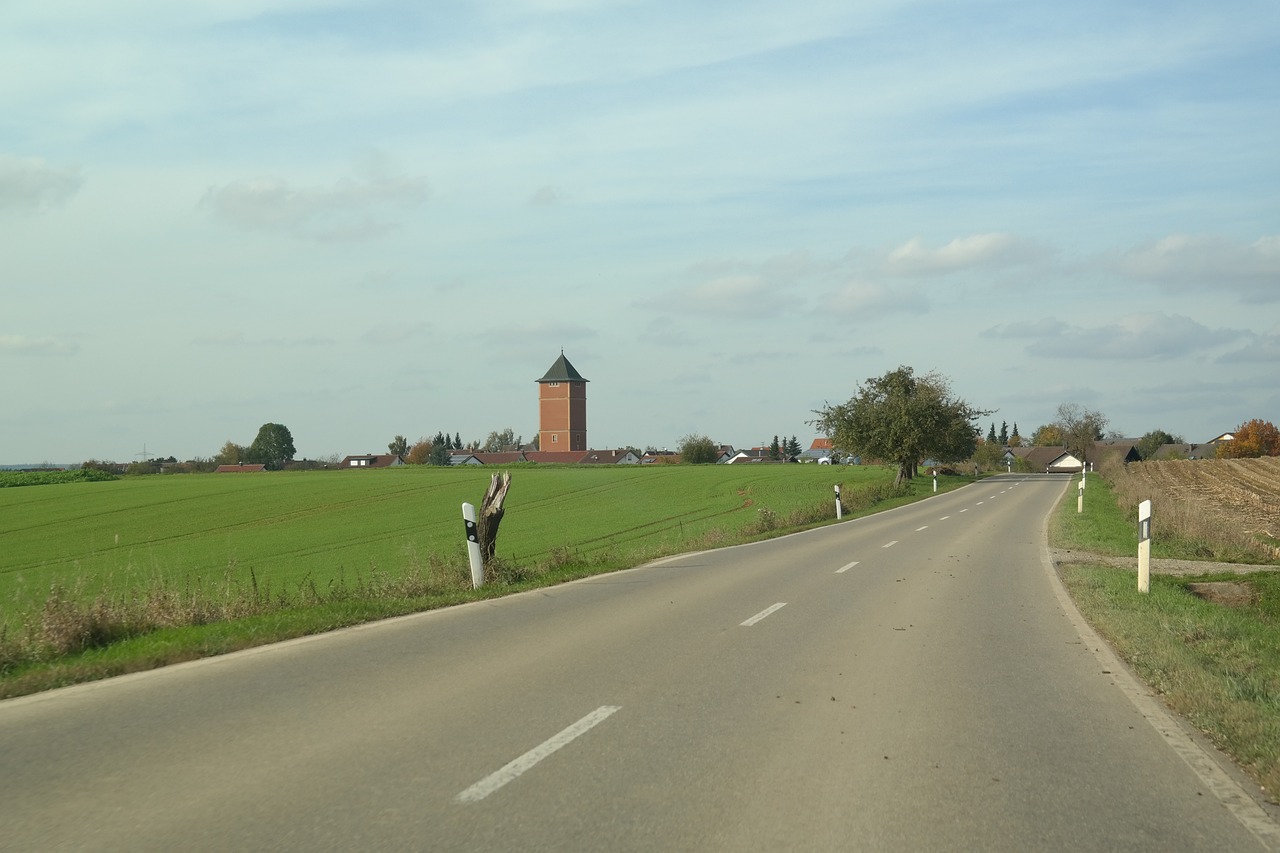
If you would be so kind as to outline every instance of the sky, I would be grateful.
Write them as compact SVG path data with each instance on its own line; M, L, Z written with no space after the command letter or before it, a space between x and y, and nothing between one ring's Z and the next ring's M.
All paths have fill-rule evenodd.
M1027 437L1068 402L1104 413L1114 433L1135 437L1155 429L1203 442L1254 417L1280 423L1280 5L1271 0L996 1L632 2L612 0L115 0L6 0L0 7L0 464L212 457L229 441L249 445L264 422L287 425L301 459L384 451L391 438L457 434L468 442L508 428L529 442L537 434L537 381L563 352L588 384L588 445L673 447L692 433L743 449L793 435L808 448L816 411L900 365L946 377L956 395Z

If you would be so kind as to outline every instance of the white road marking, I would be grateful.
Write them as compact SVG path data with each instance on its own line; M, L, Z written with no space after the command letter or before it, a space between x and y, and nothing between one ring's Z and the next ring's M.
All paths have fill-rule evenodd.
M839 574L847 572L850 569L858 565L860 561L854 561L847 564L836 570L835 574Z
M474 803L483 799L532 768L542 760L599 724L621 708L619 706L602 706L533 749L527 752L457 795L456 801L462 803Z
M891 547L896 544L898 540L893 540L882 546L882 548L886 549Z
M915 532L919 532L927 529L929 527L926 525L918 528L917 528Z
M949 519L951 517L949 516L944 516L939 519L939 521L944 521Z
M975 504L979 506L984 504L986 502L984 501L980 501Z
M739 624L742 626L752 626L778 610L785 606L785 602L781 602L773 605Z
M959 511L962 513L967 512L968 508L964 508Z

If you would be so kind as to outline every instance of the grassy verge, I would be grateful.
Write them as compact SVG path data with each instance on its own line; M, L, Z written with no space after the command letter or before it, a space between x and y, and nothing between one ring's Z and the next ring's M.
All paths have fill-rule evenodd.
M1094 564L1070 564L1059 567L1063 582L1087 620L1103 635L1142 679L1250 774L1276 803L1280 792L1280 571L1264 570L1243 575L1211 572L1196 576L1152 574L1150 594L1138 593L1135 572ZM1105 480L1095 475L1088 480L1084 513L1077 514L1073 491L1049 525L1052 546L1109 555L1137 556L1136 521L1117 505ZM1161 538L1158 531L1153 540L1153 556L1186 559L1221 550L1215 544L1190 538L1175 529ZM1193 584L1231 582L1239 593L1235 605L1216 603L1192 592Z
M672 466L680 471L521 471L486 586L473 591L457 516L459 471L394 473L382 478L346 475L267 479L146 478L146 482L101 484L119 493L18 490L33 496L8 508L10 550L0 563L0 670L0 698L176 663L381 619L540 587L637 565L669 554L734 545L834 522L833 480L840 483L847 519L922 499L932 494L932 481L922 479L899 491L891 488L892 471L781 465L752 471ZM441 537L409 539L399 527L422 528L423 506L443 489ZM963 477L939 477L943 492L971 482ZM145 561L130 555L129 541L146 542Z

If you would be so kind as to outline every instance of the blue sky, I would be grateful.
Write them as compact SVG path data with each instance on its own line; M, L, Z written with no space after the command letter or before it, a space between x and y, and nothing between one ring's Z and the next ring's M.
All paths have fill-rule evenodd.
M592 447L671 446L692 432L743 448L794 434L808 446L814 409L850 398L859 383L903 364L948 376L954 392L1028 435L1067 401L1104 412L1116 432L1137 436L1156 427L1201 442L1254 417L1280 422L1280 8L1266 2L627 2L572 0L457 2L5 0L0 26L0 463L215 454L228 439L247 445L265 421L288 425L301 457L381 451L396 433L414 439L443 430L474 440L508 427L529 440L537 433L536 381L562 351L590 382L588 436Z

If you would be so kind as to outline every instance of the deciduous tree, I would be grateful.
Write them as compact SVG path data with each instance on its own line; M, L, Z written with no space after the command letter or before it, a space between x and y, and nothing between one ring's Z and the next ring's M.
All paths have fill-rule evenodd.
M1084 460L1097 441L1102 439L1109 420L1102 413L1081 406L1075 403L1064 403L1059 405L1055 424L1061 432L1064 446L1079 459Z
M271 469L278 469L293 458L296 453L291 434L287 427L281 424L267 423L261 426L257 436L246 451L245 461L258 464L264 464Z
M935 372L916 377L911 367L902 366L881 376L868 379L849 401L816 411L818 418L813 423L832 440L833 446L865 457L884 459L897 465L896 486L915 475L920 462L929 457L948 462L969 459L974 453L978 431L974 421L991 412L978 409L951 393L948 379Z
M1162 445L1183 443L1184 439L1180 436L1175 436L1161 429L1157 429L1145 433L1136 444L1137 451L1144 460L1152 458Z
M1243 423L1233 434L1235 439L1219 443L1217 454L1220 458L1243 458L1267 456L1280 456L1280 430L1272 422L1259 419L1253 419Z
M409 447L407 440L403 435L396 435L388 445L388 449L389 453L403 460L404 460L408 453Z
M698 434L688 434L681 439L677 448L677 452L682 463L693 464L708 464L716 462L719 456L719 448L712 439L704 435Z

